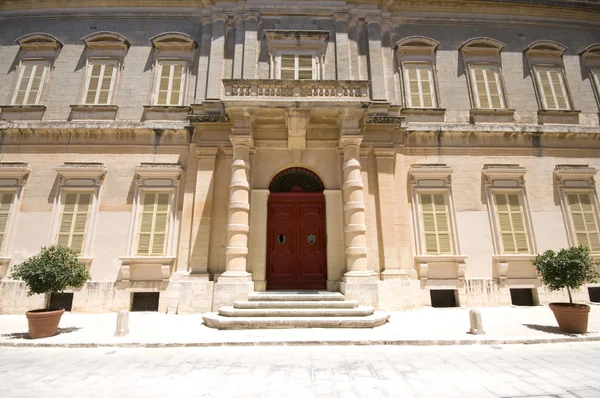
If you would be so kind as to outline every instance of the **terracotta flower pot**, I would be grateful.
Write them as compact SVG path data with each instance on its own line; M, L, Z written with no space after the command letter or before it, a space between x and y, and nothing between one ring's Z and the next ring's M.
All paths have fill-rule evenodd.
M29 337L32 339L42 338L54 336L56 334L58 325L65 310L61 309L56 310L35 310L26 312L29 328Z
M554 314L561 331L569 333L587 333L588 325L588 318L590 310L590 306L583 304L557 303L550 303L549 306Z

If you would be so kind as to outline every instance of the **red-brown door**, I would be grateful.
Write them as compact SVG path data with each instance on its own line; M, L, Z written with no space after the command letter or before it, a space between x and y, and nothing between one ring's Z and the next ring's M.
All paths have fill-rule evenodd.
M288 192L284 193L270 193L268 205L267 258L267 290L292 289L326 289L326 263L325 208L324 194L320 193L303 193Z

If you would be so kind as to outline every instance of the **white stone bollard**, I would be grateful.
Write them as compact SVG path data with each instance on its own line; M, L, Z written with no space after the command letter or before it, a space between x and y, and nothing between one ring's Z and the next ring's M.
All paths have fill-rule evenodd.
M470 333L476 335L480 335L485 334L482 323L480 311L476 309L471 309L469 313L470 319Z
M129 332L128 324L129 318L129 311L127 310L120 310L118 314L117 321L116 330L114 334L114 336L123 336L128 334Z

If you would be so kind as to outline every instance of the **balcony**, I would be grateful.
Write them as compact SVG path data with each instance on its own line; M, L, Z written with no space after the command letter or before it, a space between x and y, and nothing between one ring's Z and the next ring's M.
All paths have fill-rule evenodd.
M261 79L223 79L225 88L223 101L231 103L251 103L255 106L268 106L273 105L284 106L288 103L296 105L320 103L325 103L329 106L344 106L361 104L370 100L369 93L369 81L331 80L283 80Z

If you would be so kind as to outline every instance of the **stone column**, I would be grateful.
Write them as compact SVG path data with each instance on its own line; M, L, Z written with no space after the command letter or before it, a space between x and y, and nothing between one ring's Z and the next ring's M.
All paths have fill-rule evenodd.
M202 33L199 51L198 74L196 85L196 98L194 99L194 103L198 104L203 102L206 97L207 81L209 65L208 64L211 50L212 28L212 20L209 16L202 19Z
M381 37L381 18L368 16L365 20L367 24L368 46L369 47L368 54L369 67L371 83L371 95L373 100L386 100L382 52Z
M213 305L213 311L224 305L232 305L235 300L245 300L254 289L254 285L251 279L251 274L247 272L248 243L249 227L249 216L250 206L249 202L250 186L249 179L251 150L253 149L253 138L249 135L235 135L229 136L233 146L233 152L229 204L229 212L227 230L227 246L225 252L225 272L220 275L215 286Z
M369 47L367 31L364 20L359 20L357 26L357 35L358 73L360 80L369 80L369 66L368 57Z
M357 26L358 18L354 16L349 20L348 29L349 53L349 59L350 79L355 80L360 80L359 69L359 63L358 28Z
M248 13L246 16L245 28L244 51L242 77L245 79L256 79L257 75L257 49L259 44L258 39L258 33L259 13Z
M400 243L399 238L398 213L396 197L395 174L395 164L396 150L392 148L375 148L374 153L377 167L378 191L377 199L379 210L379 217L381 228L381 236L383 251L383 263L381 277L384 280L402 276L406 277L406 271L400 271L400 265L398 247Z
M245 20L243 15L239 14L235 16L235 46L234 53L233 76L234 79L241 79L242 77L243 60L244 52L245 25Z
M348 29L347 20L349 16L340 14L334 16L336 41L335 40L337 73L337 80L350 80L349 60Z
M209 248L211 232L212 200L214 181L214 174L216 158L219 149L215 147L199 147L196 149L197 155L197 167L192 225L190 261L190 269L193 274L204 275L208 275L208 268Z
M367 263L366 228L365 221L365 209L360 161L360 145L362 141L362 136L356 134L358 128L353 129L343 129L340 143L343 153L343 204L345 247L346 271L340 284L340 290L345 294L347 299L358 300L361 304L377 306L378 301L377 282L372 276ZM347 134L350 132L355 134Z
M223 73L223 62L225 46L225 25L227 18L227 16L223 14L218 14L212 16L212 37L211 44L207 86L206 95L206 99L211 100L220 100Z
M191 233L195 191L196 173L197 166L196 149L195 144L191 144L188 154L188 158L183 188L183 206L181 212L181 230L179 238L179 247L177 261L176 272L185 275L189 269Z
M383 63L384 79L386 90L386 99L393 105L400 105L397 87L400 85L395 83L394 53L393 48L391 26L391 22L389 18L389 12L383 20L382 27L382 55Z
M376 181L373 179L369 180L369 172L368 168L369 160L370 148L361 148L360 154L361 172L363 187L365 207L365 218L367 245L367 261L369 270L374 278L379 278L380 268L380 263L379 247L380 243L379 240L378 215L375 195L370 195L366 193L376 191Z

